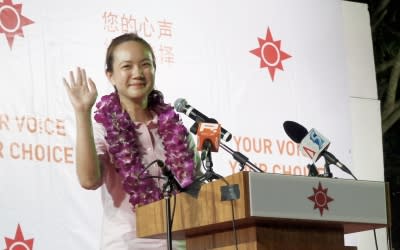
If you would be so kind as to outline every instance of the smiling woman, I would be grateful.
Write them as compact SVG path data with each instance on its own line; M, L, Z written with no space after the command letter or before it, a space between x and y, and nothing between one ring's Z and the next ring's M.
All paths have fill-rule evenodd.
M197 175L202 174L198 171L200 166L197 154L194 150L195 144L171 105L165 104L162 93L154 89L155 71L156 67L154 54L150 45L143 39L135 34L129 33L115 38L111 43L106 54L106 76L116 91L104 96L97 104L94 118L97 123L93 127L91 120L91 111L97 96L96 86L92 80L86 77L86 70L78 68L75 75L70 71L70 81L63 80L74 110L77 124L76 153L77 173L81 186L87 189L102 189L104 212L101 249L123 250L134 249L166 249L166 240L142 239L136 237L136 207L150 203L161 199L164 187L164 179L160 178L162 172L159 166L155 162L164 160L183 189L192 183ZM174 242L174 250L185 246L181 243Z
M108 78L118 93L122 106L134 120L144 121L151 116L149 112L144 113L142 117L134 117L134 115L141 115L131 109L144 109L147 105L147 97L154 88L155 69L152 56L152 52L149 47L141 43L134 41L127 41L115 47L113 54L113 59L112 68L107 68L106 73Z

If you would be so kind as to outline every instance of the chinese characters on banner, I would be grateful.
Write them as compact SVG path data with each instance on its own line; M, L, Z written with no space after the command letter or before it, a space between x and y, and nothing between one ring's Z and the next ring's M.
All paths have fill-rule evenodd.
M121 14L115 13L111 11L105 11L102 17L104 25L104 30L109 33L113 33L113 35L131 32L136 33L146 39L151 41L158 40L159 46L157 47L153 46L156 51L154 51L157 55L158 61L163 64L173 64L175 61L172 42L173 34L173 23L167 20L152 20L147 17L140 17L130 14L123 13ZM106 41L107 45L110 41Z

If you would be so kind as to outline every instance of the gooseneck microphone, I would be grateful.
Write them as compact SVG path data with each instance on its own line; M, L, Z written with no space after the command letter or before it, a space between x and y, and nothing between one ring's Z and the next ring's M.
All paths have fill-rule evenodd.
M163 177L164 175L167 179L167 182L170 182L174 188L175 187L177 191L183 191L183 189L180 183L178 182L173 174L169 168L165 165L163 161L159 160L156 160L157 165L158 165L161 170Z
M206 122L211 119L205 115L188 104L186 100L182 98L178 98L174 103L174 107L177 112L183 113L189 117L196 122ZM231 140L232 136L232 134L225 129L221 127L221 139L227 142Z

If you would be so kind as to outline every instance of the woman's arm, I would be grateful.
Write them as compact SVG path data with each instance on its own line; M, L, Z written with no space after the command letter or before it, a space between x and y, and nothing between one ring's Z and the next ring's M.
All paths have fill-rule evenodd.
M102 168L96 151L93 133L93 129L91 115L92 108L97 98L97 90L94 82L89 78L87 78L85 70L78 67L76 71L76 79L72 71L70 73L70 82L63 78L64 85L74 110L76 122L76 161L77 175L81 186L86 189L97 189L102 183Z

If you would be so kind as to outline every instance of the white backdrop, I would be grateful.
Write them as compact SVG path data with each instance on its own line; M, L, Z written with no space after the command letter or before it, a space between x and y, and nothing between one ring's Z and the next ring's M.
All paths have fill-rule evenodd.
M60 2L53 1L5 0L0 4L0 142L0 238L5 238L4 242L0 241L0 248L10 249L14 242L23 242L30 249L97 249L102 212L98 192L81 190L76 178L74 162L74 116L60 79L77 66L84 67L97 84L100 96L113 90L104 75L104 54L110 39L124 32L137 32L153 45L158 60L156 86L165 94L167 102L173 103L177 98L185 98L190 104L209 116L215 118L234 135L228 146L245 154L253 162L266 171L285 174L307 174L305 165L310 161L298 153L297 146L285 134L281 124L287 120L297 121L309 129L313 127L331 139L330 151L352 169L352 123L349 79L348 54L343 22L342 8L351 9L338 0L321 1L317 0L243 1L236 0L170 1L149 0L145 3L137 1L72 1ZM238 166L229 154L222 150L213 154L214 170L224 176L238 171ZM333 167L334 176L350 178ZM188 117L181 117L189 128L193 123ZM357 244L355 239L348 244ZM263 47L260 53L254 52Z

